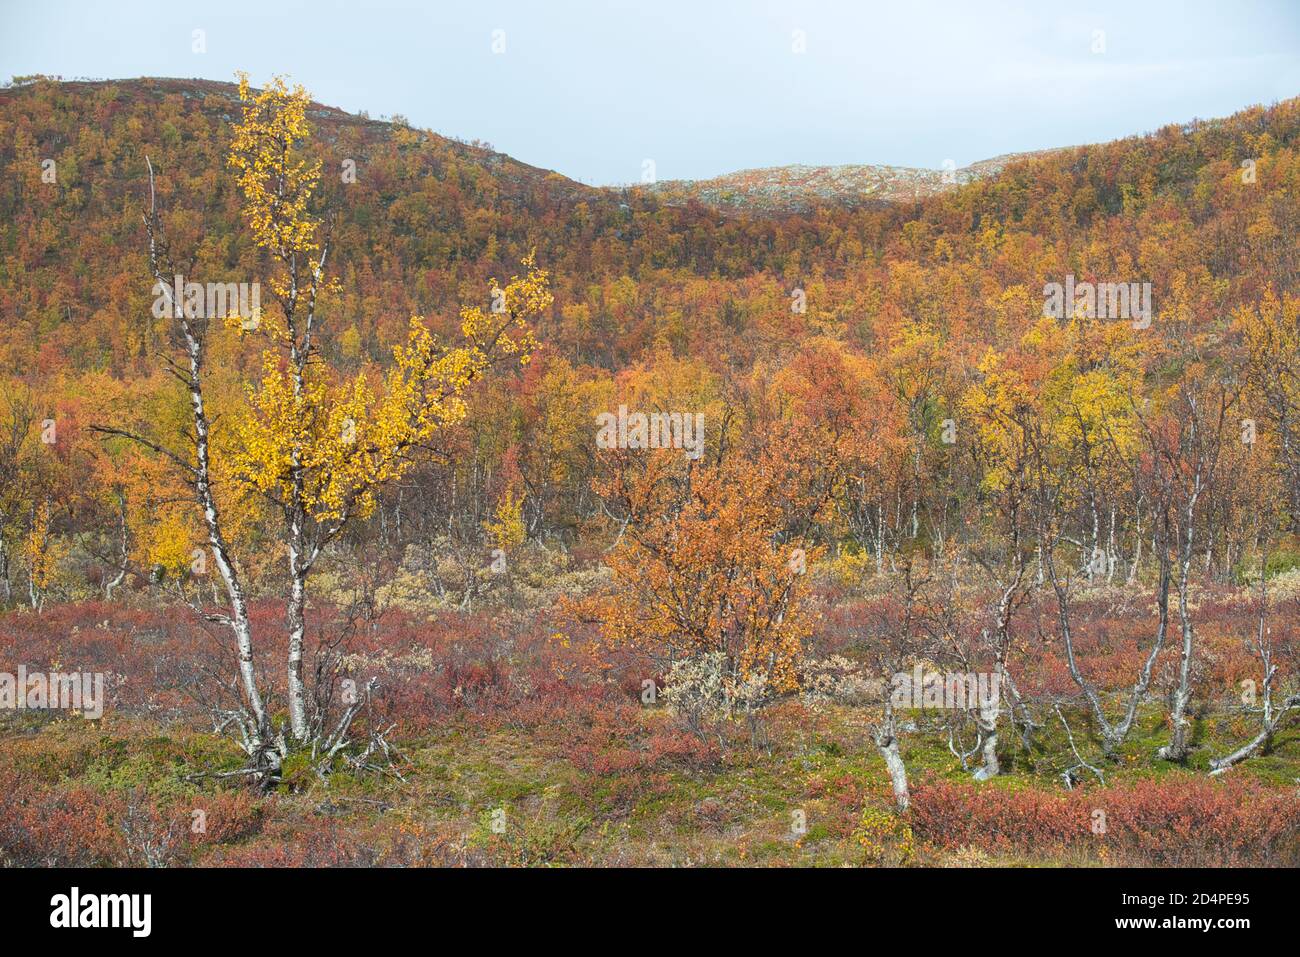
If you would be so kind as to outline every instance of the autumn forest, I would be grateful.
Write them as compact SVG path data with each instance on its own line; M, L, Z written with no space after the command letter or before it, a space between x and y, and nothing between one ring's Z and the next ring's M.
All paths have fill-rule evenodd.
M0 88L0 791L0 866L480 865L1297 866L1300 851L1300 99L1102 143L1035 153L908 195L786 209L681 188L591 187L470 142L320 104L290 79L71 81L35 75Z

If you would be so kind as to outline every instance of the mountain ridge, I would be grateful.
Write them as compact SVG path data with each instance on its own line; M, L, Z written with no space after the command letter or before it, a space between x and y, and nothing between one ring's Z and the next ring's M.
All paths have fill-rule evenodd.
M799 163L765 167L749 167L709 178L664 180L652 184L588 185L559 171L537 166L482 142L413 126L400 115L372 117L365 111L354 113L313 99L309 117L328 124L375 132L402 127L420 136L431 136L487 169L549 181L573 198L644 196L673 207L694 202L724 214L743 212L763 215L810 212L819 206L853 209L867 206L917 201L998 174L1009 165L1069 151L1080 147L1067 146L1003 154L960 167L937 169L870 163L824 165ZM159 99L171 93L193 100L215 95L238 107L238 86L233 82L197 78L147 77L112 79L40 77L20 78L0 89L0 98L43 82L55 84L68 93L113 87L149 92ZM234 109L222 118L231 122L235 117Z
M938 169L865 163L827 165L797 164L748 168L710 178L695 180L669 180L633 187L673 206L695 201L714 209L766 213L810 212L819 205L830 204L851 208L879 203L910 202L949 191L979 179L997 175L1009 165L1068 152L1080 147L1068 146L1003 154L960 167Z

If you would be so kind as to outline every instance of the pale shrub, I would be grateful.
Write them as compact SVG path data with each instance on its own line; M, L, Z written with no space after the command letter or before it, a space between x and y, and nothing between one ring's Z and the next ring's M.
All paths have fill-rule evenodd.
M751 717L774 698L766 673L754 673L746 677L739 676L724 652L714 651L699 654L673 663L665 680L664 701L697 731L705 721L736 717Z

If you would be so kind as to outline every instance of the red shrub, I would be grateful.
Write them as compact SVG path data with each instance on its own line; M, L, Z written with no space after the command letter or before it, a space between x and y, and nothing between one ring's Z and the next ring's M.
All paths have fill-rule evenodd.
M940 848L972 846L994 852L1035 852L1070 849L1092 852L1113 862L1165 866L1228 866L1251 865L1294 866L1300 862L1300 804L1288 793L1238 781L1220 782L1181 776L1174 779L1149 779L1130 785L1057 793L1029 789L1012 790L941 781L923 782L913 790L912 824L918 836Z

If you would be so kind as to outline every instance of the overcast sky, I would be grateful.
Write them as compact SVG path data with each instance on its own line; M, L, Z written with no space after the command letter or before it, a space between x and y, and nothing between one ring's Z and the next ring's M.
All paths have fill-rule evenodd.
M299 4L268 0L77 2L66 0L0 0L0 76L40 73L97 78L164 76L229 80L242 68L257 82L279 72L306 86L320 102L373 115L404 114L414 125L467 139L481 139L521 160L595 185L638 181L645 160L653 159L658 179L703 178L745 168L784 164L879 163L940 168L949 158L959 165L1007 152L1100 141L1300 95L1300 0L1208 2L917 2L768 2L733 0L377 2L328 0ZM205 52L194 52L195 30L202 30Z

